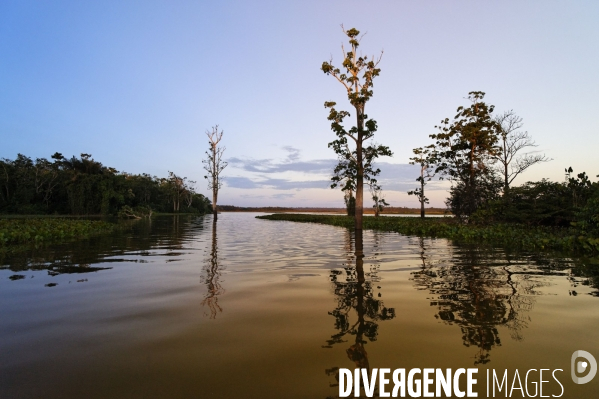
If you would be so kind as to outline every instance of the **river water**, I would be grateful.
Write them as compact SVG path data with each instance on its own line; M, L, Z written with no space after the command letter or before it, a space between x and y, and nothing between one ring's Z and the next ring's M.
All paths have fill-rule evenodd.
M584 385L574 384L570 375L572 352L582 349L599 358L599 266L591 260L512 252L497 248L457 244L444 239L409 237L393 233L364 231L362 256L352 231L334 226L260 220L250 213L222 213L214 225L212 217L170 216L140 222L114 235L22 253L0 259L0 398L326 398L338 396L338 368L478 368L478 397L486 397L486 370L507 371L510 386L516 369L522 377L532 368L527 384L531 397L541 369L550 369L543 376L543 395L567 397L598 397L599 377ZM511 397L522 397L519 389Z

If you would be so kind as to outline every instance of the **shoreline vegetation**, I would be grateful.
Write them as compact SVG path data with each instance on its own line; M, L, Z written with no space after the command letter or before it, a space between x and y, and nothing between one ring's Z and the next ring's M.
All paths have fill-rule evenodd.
M93 159L91 154L82 153L79 158L74 156L67 158L57 151L50 159L42 158L33 159L19 153L15 159L0 158L0 215L63 215L84 216L91 215L118 216L124 218L138 218L147 217L153 213L191 213L204 214L210 212L212 207L211 201L195 189L195 182L169 171L168 176L162 178L145 173L139 174L120 172Z
M341 208L311 207L241 207L230 205L218 205L218 212L253 212L286 213L290 212L297 213L332 213L345 215L347 211L346 207ZM396 207L384 207L384 214L416 215L420 215L420 208ZM426 215L451 215L445 208L426 207ZM370 214L374 215L374 209L364 209L364 214Z
M599 237L582 235L574 227L529 226L520 224L496 223L489 225L462 224L455 218L437 218L389 217L364 217L363 228L369 230L393 231L404 235L436 237L445 238L462 242L483 243L526 250L551 250L580 253L595 256L599 255ZM354 219L348 216L334 215L278 214L257 216L258 219L277 221L285 221L323 224L348 228L354 228Z
M26 217L12 218L0 218L0 250L6 250L15 246L34 245L49 243L53 243L68 240L77 240L114 232L121 225L101 220L94 220L70 218L58 217Z

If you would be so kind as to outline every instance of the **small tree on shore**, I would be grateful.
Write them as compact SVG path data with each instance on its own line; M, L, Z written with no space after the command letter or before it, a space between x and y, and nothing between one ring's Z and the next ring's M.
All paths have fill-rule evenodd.
M429 200L425 195L425 186L436 174L434 166L437 161L436 157L437 157L436 151L434 145L430 145L423 148L421 147L413 149L414 157L410 158L410 164L420 166L420 176L415 180L420 183L420 187L408 192L408 195L414 195L419 199L421 210L420 214L423 219L425 216L425 204L429 204Z
M364 183L381 171L372 169L372 163L378 156L391 156L392 153L388 147L380 145L366 145L366 141L372 138L377 130L377 123L365 113L365 106L372 96L373 79L379 75L381 69L377 67L383 54L377 59L373 58L369 60L367 56L359 55L357 51L360 43L359 31L353 28L346 31L342 26L343 31L349 39L350 51L346 52L343 45L342 50L344 58L342 65L345 71L340 70L332 65L332 61L322 63L321 70L326 74L332 76L343 85L350 103L355 108L356 118L356 125L347 130L343 125L343 120L351 114L347 111L337 111L335 102L325 102L325 107L331 109L328 118L331 123L331 129L335 132L337 139L329 143L329 147L333 149L342 160L341 168L348 168L349 173L340 173L344 175L355 173L355 229L361 232L362 228ZM348 143L348 139L355 143L355 148L351 149Z
M349 161L340 157L339 161L333 172L331 188L333 189L340 187L344 195L344 200L348 217L349 216L355 217L355 205L356 203L354 194L356 183L356 174L355 169Z
M218 192L222 185L222 181L220 175L228 164L227 162L222 159L223 154L226 148L218 145L222 138L224 132L216 125L212 129L211 131L206 131L206 134L209 140L209 150L206 151L207 159L203 160L204 168L208 173L208 175L204 176L208 181L208 186L209 190L212 190L212 206L214 218L217 218L217 206Z
M385 207L389 206L384 197L383 190L381 186L375 184L370 186L370 192L374 203L373 206L375 217L379 217L380 213L382 213Z

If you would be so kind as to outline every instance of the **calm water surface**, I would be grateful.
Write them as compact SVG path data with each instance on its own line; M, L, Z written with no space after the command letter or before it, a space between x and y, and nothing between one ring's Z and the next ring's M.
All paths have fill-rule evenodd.
M364 258L355 255L357 241L350 230L329 226L257 220L254 213L223 213L215 226L211 217L161 217L134 225L130 230L110 236L0 259L0 398L320 398L337 397L337 368L442 368L479 367L479 397L485 397L486 370L564 369L556 374L566 390L563 397L596 397L599 392L599 377L585 385L574 385L570 377L570 355L579 348L599 356L599 266L591 261L511 253L498 249L459 245L443 239L408 237L393 233L365 231L363 239ZM545 383L545 394L560 394L558 384Z

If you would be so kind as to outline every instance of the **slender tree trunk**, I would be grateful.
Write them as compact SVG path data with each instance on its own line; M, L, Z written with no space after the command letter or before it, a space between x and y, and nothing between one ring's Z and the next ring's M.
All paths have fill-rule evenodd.
M213 199L212 203L213 213L213 219L216 220L217 218L217 210L218 188L219 190L218 181L218 177L219 179L218 173L217 154L217 142L213 142L211 146L213 164L212 167L212 183Z
M421 186L421 202L420 200L421 206L421 218L425 218L425 210L424 191L424 179L422 175Z
M357 168L356 191L355 225L356 235L360 230L360 236L362 230L363 208L363 173L364 175L363 164L362 144L363 136L363 110L361 110L356 107L357 115L357 124L358 134L356 146Z
M504 195L506 195L507 194L509 190L508 173L508 167L507 163L508 162L504 163Z
M213 211L213 217L215 221L217 218L217 205L218 189L214 187L217 187L213 185L213 199L212 205Z

